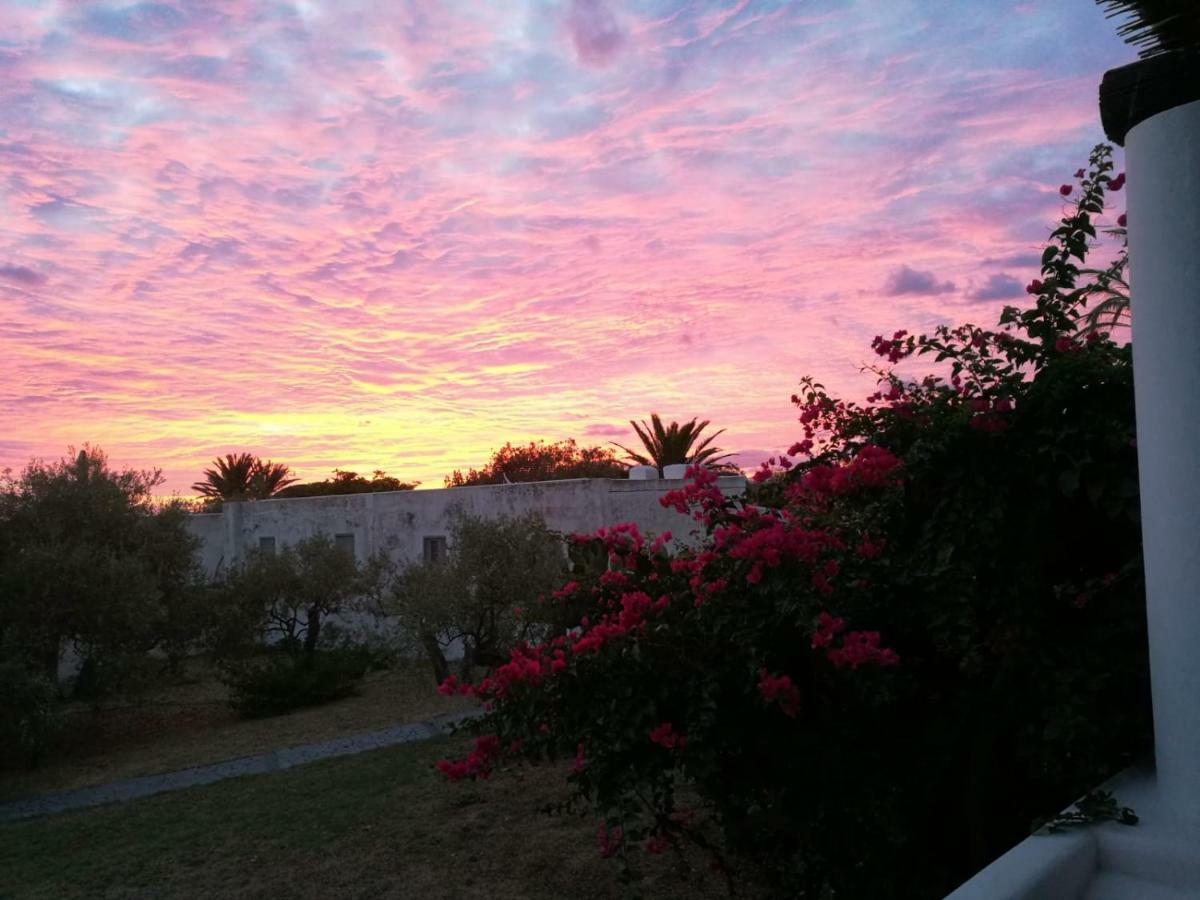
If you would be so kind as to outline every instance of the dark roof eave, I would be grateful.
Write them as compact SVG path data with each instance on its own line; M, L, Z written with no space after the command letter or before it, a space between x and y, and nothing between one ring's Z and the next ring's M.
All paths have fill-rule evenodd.
M1107 71L1103 77L1099 90L1101 121L1108 138L1123 147L1128 132L1143 121L1168 110L1200 99L1200 51L1180 52L1157 55Z

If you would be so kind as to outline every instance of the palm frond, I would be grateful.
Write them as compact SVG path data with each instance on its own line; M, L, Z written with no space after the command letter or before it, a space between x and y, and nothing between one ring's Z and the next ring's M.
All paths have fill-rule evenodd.
M1200 53L1200 5L1194 0L1096 0L1105 10L1108 18L1125 18L1117 30L1126 42L1136 47L1142 59L1166 53Z

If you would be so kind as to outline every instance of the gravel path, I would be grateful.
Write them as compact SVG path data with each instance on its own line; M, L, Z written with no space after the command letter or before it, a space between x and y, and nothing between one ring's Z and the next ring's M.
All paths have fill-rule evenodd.
M216 782L235 777L275 772L318 760L356 754L375 749L426 739L448 731L451 727L482 714L476 710L469 710L434 719L236 759L195 768L119 781L104 785L56 792L0 805L0 824L45 815L103 805Z

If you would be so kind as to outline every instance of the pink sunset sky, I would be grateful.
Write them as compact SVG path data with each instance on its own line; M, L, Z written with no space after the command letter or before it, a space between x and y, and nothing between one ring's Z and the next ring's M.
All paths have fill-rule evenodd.
M388 473L436 487L451 469L480 464L503 442L574 437L584 444L631 440L630 417L708 418L727 431L718 442L749 467L797 438L791 394L805 373L848 396L870 392L871 336L956 320L989 324L1036 273L1039 247L1062 209L1058 189L1102 137L1095 100L1101 72L1133 58L1093 0L1031 2L544 0L308 0L129 3L4 0L0 23L0 468L62 455L69 444L99 443L117 465L163 468L169 489L185 493L214 455L246 449L319 479L336 467Z

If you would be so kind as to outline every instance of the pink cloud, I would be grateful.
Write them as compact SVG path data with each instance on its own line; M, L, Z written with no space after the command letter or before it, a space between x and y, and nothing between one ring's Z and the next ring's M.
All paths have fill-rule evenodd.
M628 39L606 0L571 0L567 23L574 47L581 61L591 65L604 65L612 61Z

